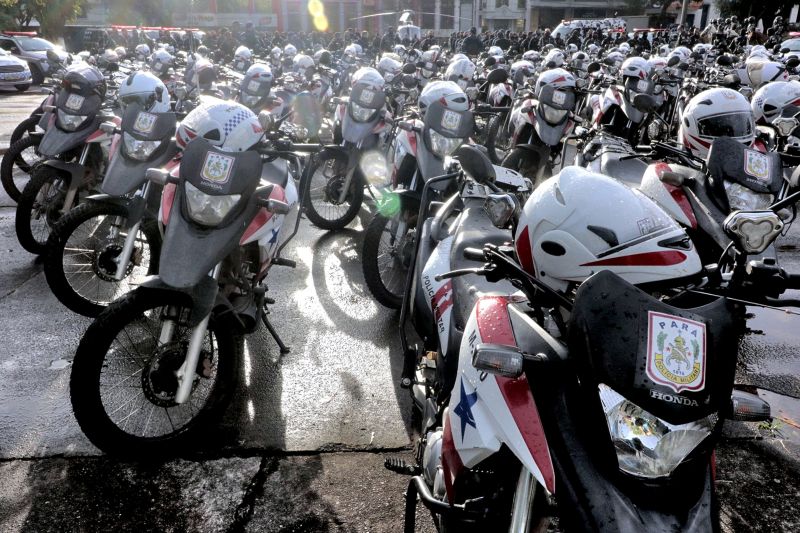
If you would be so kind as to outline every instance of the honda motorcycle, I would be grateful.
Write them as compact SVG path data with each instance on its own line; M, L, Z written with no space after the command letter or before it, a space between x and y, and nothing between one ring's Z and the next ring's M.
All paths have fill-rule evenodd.
M120 131L113 122L101 124L101 129L114 134L109 165L99 189L101 194L89 195L83 203L63 216L54 227L48 239L44 265L46 279L55 296L70 310L93 318L112 302L135 287L148 275L157 275L161 239L156 218L162 189L145 178L146 169L162 167L175 157L177 149L173 136L176 128L175 113L156 113L141 111L139 106L129 106L124 113Z
M531 261L530 250L517 241L516 248L489 244L478 250L467 246L451 251L477 267L438 273L436 282L477 275L489 281L510 283L517 292L472 295L451 386L442 376L442 354L406 346L408 356L416 361L413 374L403 376L421 413L422 436L418 444L416 466L388 459L388 469L412 475L406 495L405 532L414 532L417 498L432 512L441 531L543 531L554 511L553 495L561 527L568 531L718 531L719 521L714 483L715 465L714 449L725 418L754 421L770 419L769 405L755 395L733 388L738 323L735 300L748 283L747 256L759 253L780 234L784 224L775 212L800 200L799 193L763 211L736 211L725 220L725 229L736 252L727 256L733 275L725 280L711 273L707 292L663 287L659 299L610 270L601 269L582 283L570 299L521 265ZM493 177L487 164L461 165L477 182L490 183ZM529 208L511 219L518 239L527 239ZM501 227L509 221L509 210L493 211Z
M16 234L21 246L33 254L43 254L52 228L61 216L82 201L81 195L91 188L103 172L111 142L112 136L99 128L103 121L113 121L117 126L121 122L119 117L101 109L104 100L98 94L77 92L71 88L58 93L55 106L44 106L45 113L41 121L47 121L46 132L39 143L38 152L47 159L41 162L25 187L18 201L15 219Z
M81 429L96 446L107 453L127 457L147 458L180 452L194 443L202 428L216 422L229 401L239 375L243 348L242 335L253 331L262 320L284 353L288 351L267 319L266 275L273 265L294 266L294 262L279 256L284 217L299 198L283 158L293 155L281 150L264 149L233 152L221 150L199 137L186 146L180 166L169 172L151 169L146 177L165 186L159 217L165 228L158 273L102 312L85 333L75 355L70 384L72 407Z

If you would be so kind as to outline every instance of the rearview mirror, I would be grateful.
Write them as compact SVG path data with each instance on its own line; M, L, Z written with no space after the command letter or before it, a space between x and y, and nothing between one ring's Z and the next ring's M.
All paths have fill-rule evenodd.
M792 51L787 47L785 47L780 49L780 53L785 54L786 54Z
M646 94L637 94L633 99L633 104L634 108L644 113L648 113L657 110L657 104L656 100L652 95Z
M416 71L416 66L412 63L407 63L402 67L402 72L406 74L414 74Z
M723 54L718 57L717 58L716 63L721 66L728 66L732 65L733 61L731 57Z
M48 49L46 52L46 57L49 62L54 63L60 63L61 61L59 55L52 49Z
M486 154L476 147L471 145L462 145L454 152L453 156L460 164L463 171L473 179L479 183L493 182L496 176L494 167Z
M672 67L676 66L680 61L680 57L676 55L676 56L671 56L667 63L667 66L671 68Z
M787 60L786 65L789 68L793 69L800 65L800 58L796 57L797 56L792 56Z
M591 62L587 67L587 72L591 74L600 70L601 70L601 64L597 62Z

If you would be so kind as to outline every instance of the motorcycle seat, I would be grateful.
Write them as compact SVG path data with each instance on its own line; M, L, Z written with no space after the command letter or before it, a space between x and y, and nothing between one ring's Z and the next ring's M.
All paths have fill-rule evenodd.
M286 160L278 158L270 162L266 162L262 164L261 181L265 181L279 186L285 189L288 181L288 164Z
M467 208L462 215L462 221L457 232L451 249L450 262L453 269L474 268L482 264L464 258L463 253L466 248L480 248L489 243L499 245L512 241L513 237L510 230L496 228L487 217L482 208ZM468 317L478 298L490 294L501 294L506 295L514 293L517 289L507 281L492 283L487 281L485 277L478 275L467 275L452 279L453 302L453 318L458 329L463 332Z

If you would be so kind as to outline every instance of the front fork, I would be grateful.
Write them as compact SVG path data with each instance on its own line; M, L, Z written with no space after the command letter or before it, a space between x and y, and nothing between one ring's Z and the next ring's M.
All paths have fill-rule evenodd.
M66 213L71 209L79 188L83 180L71 180L65 198L62 208L62 214ZM78 163L85 168L86 161L88 157L91 144L85 144L83 148Z
M353 147L348 151L347 172L347 176L339 194L338 202L341 204L345 203L352 181L355 176L357 158L355 156L355 151Z
M183 363L176 373L178 388L174 400L176 404L183 404L189 399L200 355L210 319L210 312L192 330L185 359ZM163 321L159 338L159 346L171 342L175 330L178 311L177 307L171 305L167 311L168 318ZM210 274L216 281L220 277L221 263L214 267Z
M137 222L128 228L128 232L121 252L118 257L114 260L117 264L117 269L114 278L119 281L125 277L130 260L135 246L136 240L141 223L141 217L137 217ZM134 206L139 196L145 204L146 203L150 186L149 180L136 194L133 202Z

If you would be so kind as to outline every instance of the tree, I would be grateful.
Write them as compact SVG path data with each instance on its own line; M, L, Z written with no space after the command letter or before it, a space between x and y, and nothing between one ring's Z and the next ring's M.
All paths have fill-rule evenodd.
M67 22L74 20L87 0L0 0L0 13L7 17L12 17L19 26L28 26L34 18L40 23L40 32L43 36L56 38L62 36L64 27Z
M163 0L112 0L110 7L110 14L109 18L111 23L125 25L143 25L156 26L171 25L172 21L171 14L165 10L165 6Z

